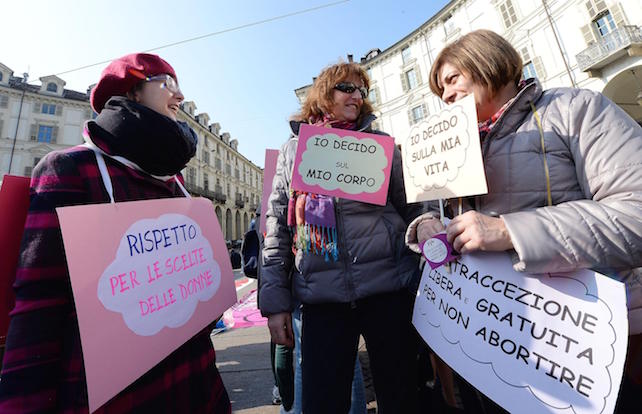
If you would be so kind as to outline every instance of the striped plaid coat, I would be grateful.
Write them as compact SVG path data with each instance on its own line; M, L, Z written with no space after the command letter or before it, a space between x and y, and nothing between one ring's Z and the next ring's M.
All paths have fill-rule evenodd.
M27 217L15 282L16 304L12 314L0 383L0 413L38 413L43 412L88 413L85 376L78 325L59 224L55 211L56 207L74 205L110 202L103 184L93 151L79 146L67 150L50 153L35 168L31 182L29 213ZM147 412L162 413L231 413L230 402L215 363L215 355L209 335L212 327L207 327L171 354L140 378L100 408L99 413ZM114 197L117 202L182 196L182 192L173 180L166 183L147 176L105 157L114 190Z

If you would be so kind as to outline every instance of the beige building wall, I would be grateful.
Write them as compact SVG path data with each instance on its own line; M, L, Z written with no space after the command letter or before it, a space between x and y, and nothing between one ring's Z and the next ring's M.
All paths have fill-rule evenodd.
M55 76L40 77L40 85L25 84L22 78L13 76L13 71L0 62L0 177L5 174L29 176L36 163L49 152L83 144L82 131L85 122L94 115L90 107L88 94L64 89L65 81ZM221 133L219 123L211 123L207 113L196 113L195 102L183 102L177 119L188 123L198 136L198 146L196 155L182 172L188 188L193 194L207 197L212 201L225 238L229 240L241 239L253 218L262 193L263 169L254 164L238 152L238 141L231 138L229 133Z
M526 74L537 77L545 88L577 86L602 92L638 121L642 123L642 8L639 0L456 0L450 2L418 28L384 51L373 49L360 60L371 77L370 98L378 118L375 126L395 136L398 143L407 136L412 126L443 107L442 101L429 90L428 77L434 59L444 46L472 30L483 29L494 30L509 40L522 56ZM294 91L300 100L305 98L308 85Z

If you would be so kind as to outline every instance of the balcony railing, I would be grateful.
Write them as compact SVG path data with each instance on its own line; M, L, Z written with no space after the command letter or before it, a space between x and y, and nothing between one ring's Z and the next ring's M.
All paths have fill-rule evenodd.
M185 186L188 191L196 195L202 195L203 191L203 188L195 185L189 181L185 181Z
M214 191L206 190L202 187L197 186L193 184L186 180L185 186L188 191L194 195L201 196L209 199L216 202L225 203L228 197L221 191ZM221 188L217 185L217 189Z
M245 206L245 201L242 196L241 194L237 194L236 198L236 202L235 203L237 207L242 208Z
M590 46L586 49L579 53L576 57L580 70L585 71L599 69L607 65L617 58L624 54L626 49L632 46L642 47L642 30L640 26L628 25L619 28L609 33Z

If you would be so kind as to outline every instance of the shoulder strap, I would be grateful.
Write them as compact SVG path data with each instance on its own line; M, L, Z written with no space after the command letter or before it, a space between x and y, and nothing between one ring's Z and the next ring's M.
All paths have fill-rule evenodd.
M529 102L530 106L535 118L538 128L540 136L540 143L542 151L543 157L543 162L546 182L547 194L547 198L548 206L552 206L552 199L550 179L549 169L547 164L546 151L543 130L540 118L538 113L533 103Z
M110 203L115 203L113 195L113 187L112 183L103 155L99 152L94 150L102 180L106 190L110 198Z

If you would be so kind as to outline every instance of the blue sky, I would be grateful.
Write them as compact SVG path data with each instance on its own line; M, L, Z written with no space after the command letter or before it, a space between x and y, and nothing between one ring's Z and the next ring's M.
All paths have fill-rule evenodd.
M353 54L356 60L373 48L385 49L418 27L446 4L447 0L350 0L343 2L336 0L184 0L180 2L136 0L91 1L87 0L24 0L3 5L3 21L0 32L3 43L0 53L0 61L19 75L29 70L31 80L140 51L331 3L337 4L317 10L154 51L175 67L185 98L196 102L198 112L206 112L239 142L239 151L257 165L263 166L265 148L279 148L289 135L287 120L299 108L294 89L306 85L326 66ZM66 88L82 91L97 80L106 63L59 76L67 82Z

